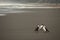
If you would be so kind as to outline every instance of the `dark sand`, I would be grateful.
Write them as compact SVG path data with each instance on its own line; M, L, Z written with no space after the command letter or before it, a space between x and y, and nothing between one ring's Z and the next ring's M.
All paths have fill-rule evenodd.
M60 9L24 9L21 11L30 11L28 12L23 12L19 13L21 12L17 13L7 13L7 15L5 16L0 16L0 40L60 40ZM47 29L51 32L46 33L39 31L40 32L35 32L34 30L36 26L36 24L42 24L42 23L46 25L47 27ZM19 11L20 11L20 10L19 9Z

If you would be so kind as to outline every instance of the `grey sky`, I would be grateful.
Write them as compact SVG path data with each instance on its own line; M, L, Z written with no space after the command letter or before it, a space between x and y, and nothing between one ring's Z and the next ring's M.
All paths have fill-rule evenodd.
M43 2L54 3L59 2L60 4L60 0L0 0L0 3L5 3L3 2L7 3L11 2L12 3L39 3Z

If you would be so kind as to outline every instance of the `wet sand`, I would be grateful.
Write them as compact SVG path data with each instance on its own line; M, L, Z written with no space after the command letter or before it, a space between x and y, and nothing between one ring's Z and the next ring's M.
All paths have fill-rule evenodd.
M21 11L29 11L27 12L23 12L19 13L21 12L15 13L8 13L6 14L5 12L6 16L0 16L0 40L60 40L60 9L24 9ZM36 26L36 24L42 24L42 23L46 25L48 30L51 31L47 33L41 32L43 31L35 32L34 30ZM19 9L19 11L20 11L20 10Z

